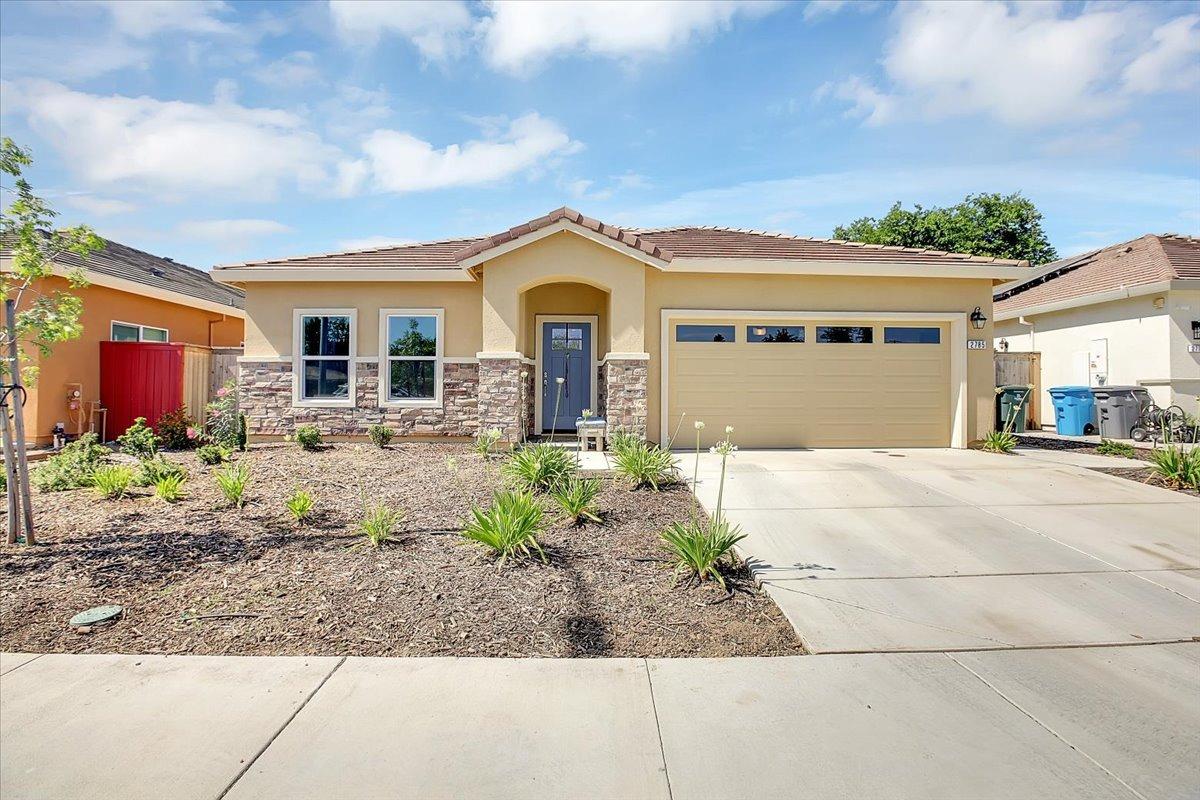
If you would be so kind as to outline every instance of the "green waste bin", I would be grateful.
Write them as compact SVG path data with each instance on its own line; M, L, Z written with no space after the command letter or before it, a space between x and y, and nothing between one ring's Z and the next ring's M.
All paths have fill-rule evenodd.
M999 387L997 402L997 415L996 430L1004 430L1010 419L1014 420L1007 428L1014 433L1023 433L1026 429L1026 411L1032 393L1027 386L1010 385Z

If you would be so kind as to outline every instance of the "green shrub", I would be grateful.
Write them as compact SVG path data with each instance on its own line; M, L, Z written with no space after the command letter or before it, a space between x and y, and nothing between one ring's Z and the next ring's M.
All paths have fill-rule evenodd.
M1134 458L1136 451L1134 446L1128 443L1103 438L1097 448L1097 453L1104 455L1109 455L1130 458Z
M287 498L284 503L285 507L293 518L297 525L302 525L311 515L315 502L311 494L304 490L297 488L290 497Z
M187 477L184 466L161 457L157 457L140 462L135 483L140 486L147 486L156 485L160 478L171 476L178 476L182 479Z
M215 479L225 499L239 509L243 507L245 501L244 494L250 480L250 470L247 465L240 463L232 463L214 472Z
M735 526L731 526L726 520L710 521L695 519L685 523L675 522L659 535L673 559L673 567L677 578L682 573L699 580L715 579L724 590L726 584L720 570L722 559L728 555L732 563L734 545L746 536Z
M475 506L471 511L472 519L462 530L462 536L485 546L495 555L499 557L498 569L511 557L531 557L535 550L543 562L547 562L546 555L536 540L542 529L543 511L533 494L528 491L494 493L492 506L485 511Z
M310 424L300 426L296 430L294 436L295 441L306 451L316 451L322 446L322 437L319 429L316 425Z
M117 440L122 452L141 460L153 458L157 453L159 445L159 440L157 436L147 423L146 417L137 417L134 422Z
M633 434L620 429L615 429L608 438L608 448L610 452L617 454L638 446L643 444L643 440L639 437Z
M987 433L984 438L982 444L982 449L988 452L999 453L1011 453L1016 447L1018 443L1017 439L1011 432L1004 430L994 430Z
M213 442L230 449L237 447L239 438L240 417L237 410L236 387L236 380L231 379L217 391L216 396L206 407L207 416L206 431L208 438Z
M504 476L513 482L521 489L544 492L566 481L574 472L574 463L572 455L566 449L547 443L523 447L512 454L501 468Z
M484 457L490 456L503 436L502 431L497 428L490 428L481 431L475 438L473 448L476 453Z
M196 452L197 456L202 463L210 466L214 466L228 461L231 452L225 446L218 444L206 444L198 448Z
M1200 449L1185 449L1178 444L1150 450L1151 467L1155 473L1177 488L1200 488Z
M0 492L7 492L7 470L2 470L4 471L0 471Z
M187 411L186 405L178 409L164 413L157 421L156 428L161 446L167 449L183 450L190 449L198 444L198 431Z
M97 494L107 499L119 499L125 496L134 478L134 473L132 469L123 465L103 465L96 468L93 474L92 482Z
M359 530L373 547L378 548L391 540L395 528L403 518L403 512L399 510L393 510L381 502L365 509L363 518L359 524Z
M675 482L678 473L671 453L660 447L638 440L614 452L613 465L616 472L631 481L634 488L649 487L656 491L663 485Z
M32 471L31 482L39 490L47 492L75 489L90 486L97 467L101 465L108 454L108 449L98 443L98 436L93 433L88 433L66 446L57 454L49 458L43 465Z
M374 424L369 427L368 432L371 441L379 448L386 448L395 434L394 430L382 424Z
M597 523L601 522L595 500L602 487L600 479L588 479L572 477L551 489L552 496L574 524L580 525L589 520Z
M186 494L182 487L186 477L182 474L166 474L158 477L154 484L154 493L156 497L168 503L173 503L183 498Z

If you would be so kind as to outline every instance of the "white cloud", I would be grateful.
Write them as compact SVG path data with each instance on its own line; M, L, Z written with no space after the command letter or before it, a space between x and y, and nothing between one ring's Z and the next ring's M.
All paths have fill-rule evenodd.
M88 4L102 6L111 16L114 26L119 32L137 38L147 38L169 31L196 33L223 34L233 32L234 27L219 19L219 15L229 10L229 6L220 0L103 0L103 2Z
M547 160L577 151L580 147L560 125L535 113L530 113L511 121L505 130L485 139L449 145L441 149L406 132L391 130L376 130L365 139L362 146L366 158L343 166L341 188L343 192L355 191L368 183L371 190L387 192L409 192L488 183L541 167Z
M74 91L53 82L29 80L3 83L6 109L23 113L32 129L49 142L75 172L92 184L153 192L166 196L204 194L218 190L236 193L249 199L273 198L284 184L317 191L327 184L332 164L341 154L304 127L303 119L285 111L240 106L231 100L229 83L219 86L217 101L210 105L141 97L103 96Z
M934 119L981 113L1015 126L1035 126L1110 116L1126 107L1131 92L1150 92L1185 89L1200 81L1200 38L1194 34L1198 16L1183 17L1152 30L1146 7L1134 5L1091 4L1078 11L1056 3L1006 3L993 0L970 2L931 2L900 4L893 14L894 34L885 45L881 63L888 82L883 89L856 75L822 88L817 97L831 96L851 104L850 114L864 118L868 124L881 124L908 116Z
M336 28L343 39L359 44L374 45L385 35L397 35L409 40L427 60L441 60L457 54L465 37L474 23L466 4L457 0L329 0L329 10Z
M116 38L102 39L64 38L21 35L13 35L0 38L0 50L4 55L4 74L9 77L25 76L65 81L86 80L124 69L147 69L150 62L150 54L145 48Z
M865 13L870 13L880 8L880 4L863 0L810 0L805 6L803 13L804 21L813 21L824 17L833 16L843 11L850 10Z
M1151 36L1155 46L1140 55L1126 67L1123 73L1124 85L1131 91L1146 93L1166 91L1186 91L1200 85L1200 15L1193 14L1177 18L1156 28Z
M242 244L261 237L292 232L292 228L276 221L263 219L218 219L185 221L178 224L175 229L178 234L184 237L223 245Z
M521 74L531 71L552 57L580 53L625 60L638 60L648 56L663 55L685 46L694 39L711 35L730 26L736 17L757 18L779 8L779 3L736 0L693 0L689 2L671 2L667 0L631 0L619 3L589 0L566 3L520 2L493 0L486 5L492 14L480 21L479 28L483 37L485 57L491 66L502 71Z
M138 209L138 205L119 199L102 197L91 194L81 193L70 193L63 198L67 205L94 216L108 216L129 213Z
M321 81L321 73L317 67L314 53L307 51L296 51L266 65L250 72L255 79L268 86L278 89L296 90Z
M341 240L337 243L338 249L347 251L375 249L413 244L415 240L405 238L380 235L360 238L354 238Z

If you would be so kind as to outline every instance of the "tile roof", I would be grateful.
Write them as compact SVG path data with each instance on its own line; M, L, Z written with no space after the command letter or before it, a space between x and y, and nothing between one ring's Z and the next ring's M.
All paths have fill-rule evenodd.
M994 311L999 312L1014 312L1035 306L1073 299L1111 290L1178 279L1200 279L1200 239L1176 234L1147 235L1136 239L1043 265L1032 272L1029 277L999 285L994 292Z
M92 272L135 282L156 289L169 291L195 298L237 308L244 308L244 291L215 282L210 273L103 238L103 248L84 259L74 253L66 252L60 254L55 260L67 268L82 268ZM6 248L0 250L0 254L8 256L11 252Z
M424 269L456 269L465 260L562 220L570 221L661 261L668 262L678 258L733 258L923 264L992 264L1012 266L1029 266L1027 261L968 255L928 249L877 245L723 227L684 226L652 229L622 227L606 224L563 206L546 215L492 236L469 237L349 252L322 254L227 265L216 268L281 267Z

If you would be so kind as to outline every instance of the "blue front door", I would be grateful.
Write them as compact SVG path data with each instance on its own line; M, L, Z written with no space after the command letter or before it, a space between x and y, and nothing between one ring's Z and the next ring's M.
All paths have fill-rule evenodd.
M574 430L576 420L584 409L590 406L592 380L591 347L591 324L587 322L544 322L542 334L542 427L544 431ZM556 404L558 413L555 419Z

